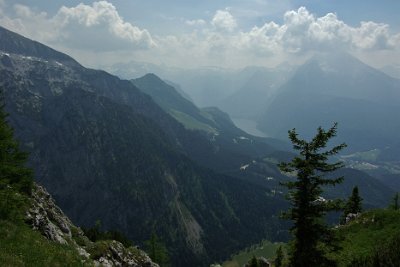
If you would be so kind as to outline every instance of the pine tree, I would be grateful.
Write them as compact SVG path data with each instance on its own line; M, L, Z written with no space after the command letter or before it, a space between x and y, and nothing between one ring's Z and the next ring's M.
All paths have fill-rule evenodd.
M345 205L342 217L341 218L341 224L343 224L346 222L346 218L348 214L356 214L361 212L362 210L362 199L359 194L358 186L355 186L352 191L352 193Z
M18 143L13 136L13 129L7 124L7 114L4 110L4 105L1 98L0 101L0 218L5 219L12 219L16 216L20 200L21 202L21 197L17 197L19 193L30 194L33 183L33 173L31 169L25 167L28 155L20 150ZM0 93L0 99L1 97L1 91Z
M392 202L390 206L391 209L395 210L399 210L399 193L397 192L393 198Z
M283 262L284 257L282 249L282 245L281 247L280 245L276 252L276 255L274 263L275 263L275 267L281 267Z
M161 266L168 266L169 262L169 258L168 251L163 243L161 243L158 239L157 235L153 232L151 236L150 240L149 240L145 242L146 250L150 258Z
M20 151L18 143L13 136L13 129L8 125L7 120L7 114L4 110L4 105L2 102L0 105L0 181L2 185L11 185L15 187L20 191L26 193L30 193L31 188L33 183L32 176L32 170L25 167L28 155L27 153Z
M257 258L253 255L252 259L251 259L249 264L248 267L257 267L259 266Z
M321 186L333 186L342 182L343 177L325 179L324 174L334 171L344 166L342 162L328 163L328 158L336 154L347 145L341 144L330 149L325 149L329 140L336 136L337 126L336 122L327 132L319 126L316 136L309 142L299 139L295 129L289 130L289 137L293 145L294 149L299 151L299 155L294 158L290 163L280 163L279 167L282 172L289 173L296 173L297 179L293 181L282 183L289 189L288 198L291 203L292 207L284 216L293 221L293 227L290 229L294 237L289 254L290 266L299 267L322 266L335 266L335 263L328 259L326 255L327 251L337 249L333 241L334 237L330 229L323 220L326 213L333 210L339 210L341 202L337 200L326 201L321 196L323 191Z

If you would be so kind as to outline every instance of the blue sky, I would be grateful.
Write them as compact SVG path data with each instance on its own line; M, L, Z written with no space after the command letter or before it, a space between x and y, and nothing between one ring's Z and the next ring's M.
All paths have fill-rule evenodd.
M0 25L70 54L85 64L94 67L132 60L186 67L209 65L238 68L250 65L272 65L289 60L299 60L315 52L325 52L338 49L354 54L366 62L379 67L400 62L400 1L396 0L373 1L369 0L315 0L311 1L229 0L174 0L170 1L160 0L68 1L54 0L48 1L10 0L0 0Z

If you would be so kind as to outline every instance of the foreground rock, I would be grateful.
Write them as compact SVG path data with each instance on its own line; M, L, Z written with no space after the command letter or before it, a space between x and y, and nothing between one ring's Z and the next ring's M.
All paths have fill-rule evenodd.
M33 229L38 231L49 240L65 245L73 246L82 258L82 263L88 263L97 266L109 266L158 267L158 264L152 262L146 253L134 247L127 248L121 243L114 240L93 242L88 239L80 228L76 227L55 203L53 199L47 191L39 185L35 184L32 193L32 201L31 206L26 213L26 221Z

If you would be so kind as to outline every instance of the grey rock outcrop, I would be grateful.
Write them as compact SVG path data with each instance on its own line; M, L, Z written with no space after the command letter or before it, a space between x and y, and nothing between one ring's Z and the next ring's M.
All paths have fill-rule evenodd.
M153 263L146 253L142 251L138 250L135 251L136 255L134 255L134 252L126 249L121 243L116 241L112 241L112 242L108 244L107 251L104 255L99 258L100 259L95 260L95 266L108 266L106 267L117 266L150 267L158 267L158 264Z
M54 201L48 192L42 187L36 184L32 192L32 204L31 208L27 211L26 216L26 221L31 225L33 229L39 231L50 240L55 241L62 244L68 244L67 239L71 239L71 228L73 225L71 221L65 215L58 206L55 205Z
M91 241L86 237L81 229L75 226L57 205L49 193L41 186L34 184L32 192L31 206L26 213L26 221L33 229L38 231L49 240L74 247L80 256L82 256L82 262L86 262L98 266L113 267L111 266L132 267L158 267L158 264L154 263L146 253L134 247L125 248L122 243L114 240L110 241L99 241L100 245ZM78 238L81 241L77 242Z
M347 215L345 219L345 224L347 224L352 221L356 219L360 216L361 213L351 213L347 214Z

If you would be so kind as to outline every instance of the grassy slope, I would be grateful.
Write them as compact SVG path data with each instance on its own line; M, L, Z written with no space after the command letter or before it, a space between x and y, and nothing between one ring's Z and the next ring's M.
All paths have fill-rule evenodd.
M374 252L374 250L380 247L388 242L388 240L396 236L400 236L400 211L378 209L380 210L372 210L364 213L357 219L347 225L343 226L338 229L338 236L342 238L342 242L341 242L343 249L333 256L338 262L340 266L348 266L352 259L370 255Z
M400 211L396 211L387 209L368 210L355 220L344 226L337 228L336 232L343 250L329 256L335 259L339 267L351 266L351 261L357 258L363 258L372 255L375 251L388 243L388 241L395 237L400 237ZM273 259L275 256L275 251L281 244L265 241L260 245L256 245L246 249L236 254L230 260L223 263L223 267L239 267L246 263L254 256L262 256L268 259Z
M92 243L87 237L81 234L80 230L74 226L70 226L72 237L67 239L68 244L61 244L49 240L38 231L33 230L25 221L24 216L26 211L31 204L31 200L26 194L21 194L10 186L8 189L0 188L0 267L5 266L55 266L94 266L94 261L105 255L112 254L109 247L113 240L100 240ZM135 256L137 261L140 263L147 261L144 255L135 247L128 247L123 253L130 253ZM91 254L89 259L78 254L77 245L86 249Z
M167 111L178 121L183 124L186 129L198 130L202 130L211 133L215 133L218 131L209 125L199 121L188 114L181 112L180 111L171 109Z
M259 257L263 257L268 259L272 259L275 257L275 253L278 248L283 243L272 243L268 241L264 241L260 244L258 244L244 250L234 255L233 255L232 259L223 263L223 267L240 267L244 265L246 263L254 256Z
M69 245L62 245L48 240L38 232L32 230L29 226L22 222L17 223L6 220L0 220L0 266L92 266L87 263L82 262L83 258L77 253L76 249Z
M26 195L20 193L10 186L0 189L0 199L1 203L0 208L1 213L0 220L0 266L91 266L94 264L83 263L84 258L78 254L77 250L71 245L62 245L48 240L37 231L32 230L24 221L25 210L30 206L30 198Z
M29 196L20 193L11 187L6 188L0 188L0 267L19 266L94 266L94 261L105 255L112 255L110 248L110 244L116 241L111 240L100 240L92 243L87 237L81 234L80 230L74 226L70 226L72 237L65 239L69 244L60 244L54 241L50 241L38 231L33 230L25 221L25 211L31 206L31 200ZM140 264L146 261L145 255L135 247L128 247L123 253L131 253ZM77 244L85 249L91 254L89 259L82 256L78 253Z

